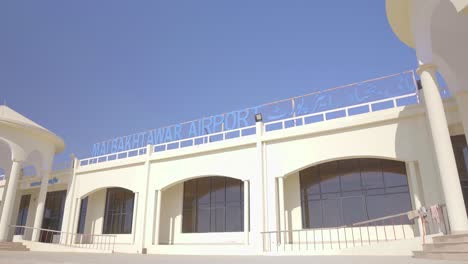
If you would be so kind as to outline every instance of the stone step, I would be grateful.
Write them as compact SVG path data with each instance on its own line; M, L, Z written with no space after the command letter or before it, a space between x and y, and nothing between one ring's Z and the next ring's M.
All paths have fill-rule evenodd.
M0 245L0 248L24 248L27 246L21 245Z
M423 246L423 251L436 251L434 252L441 251L450 251L463 252L467 252L468 254L468 242L436 242L438 243L431 244L427 244Z
M417 251L412 253L414 253L414 258L434 259L443 260L457 260L468 261L468 252L454 252L456 251L448 252L441 251L437 252L431 252Z
M28 248L24 245L22 243L14 242L1 242L0 245L0 251L29 251L29 248Z
M20 242L0 242L0 245L22 245L22 243Z
M455 235L451 235L437 236L432 238L434 244L447 242L458 243L468 242L468 234L453 234Z
M10 248L6 249L0 248L0 251L31 251L27 248Z

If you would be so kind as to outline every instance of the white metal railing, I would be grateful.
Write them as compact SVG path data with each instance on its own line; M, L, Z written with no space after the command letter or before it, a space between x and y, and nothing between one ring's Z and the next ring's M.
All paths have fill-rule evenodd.
M279 120L266 122L263 129L265 133L276 130L283 129L340 118L402 106L406 105L419 103L419 94L416 88L416 81L413 70L403 72L373 79L337 87L270 103L259 106L260 107L273 106L288 102L293 117L283 118ZM307 115L299 115L294 107L296 101L295 100L317 94L322 94L348 88L357 87L360 85L379 81L388 80L411 73L411 82L414 87L414 93L411 89L403 95L395 96L364 103L355 104L320 112L305 114ZM256 134L255 125L253 125L231 130L224 130L220 132L194 137L153 145L153 152L160 152L170 150L196 146L213 142L224 141L233 138L242 137L248 135ZM142 147L104 155L87 158L79 161L79 166L83 166L146 154L146 148ZM360 113L352 113L352 111L362 107L364 112ZM407 103L401 103L406 99L410 99L414 97L414 100ZM382 107L378 110L378 104L389 104ZM386 88L383 84L383 92ZM248 108L249 111L254 108ZM331 116L334 114L338 116Z
M276 121L273 121L265 123L265 132L267 132L289 128L302 125L321 122L334 119L347 117L367 113L372 112L403 106L402 104L398 104L398 100L409 99L413 97L416 98L416 103L419 103L418 94L417 92L408 94L389 98L358 104L348 106L315 113L288 118ZM355 109L362 107L367 107L366 111L356 114L352 114L350 115L349 111ZM388 102L392 103L390 107L386 107L383 109L374 109L375 105ZM328 114L336 113L341 111L345 116L333 117L329 118ZM307 122L307 119L311 117L319 117L319 120L311 122ZM272 126L280 124L278 128ZM269 130L270 126L274 129ZM289 123L290 125L286 125Z
M107 251L114 252L115 243L116 235L104 234L83 234L73 233L41 228L37 228L25 226L14 225L10 225L10 227L16 236L20 235L22 241L31 241L32 235L35 229L39 234L39 242L46 243L57 244L65 246L83 248L101 250Z
M341 118L351 116L355 114L350 114L350 110L362 107L367 107L367 111L362 113L374 112L384 109L375 109L375 105L390 102L392 106L383 108L386 109L404 106L399 104L399 100L415 98L417 103L419 102L418 97L418 93L414 92L409 94L373 101L367 103L357 104L345 107L304 115L297 117L288 118L277 121L268 122L264 124L265 133L277 130L330 120L335 118L329 118L327 114L343 111L344 115L337 118ZM256 134L256 126L254 125L231 130L225 131L180 140L154 145L153 146L153 152L159 152L196 146L204 144L232 139L246 136ZM124 159L130 157L138 156L146 154L146 147L133 149L94 157L79 160L79 165L84 166L115 160ZM321 117L321 121L309 122L307 119L311 117ZM280 124L280 127L275 129L269 129L269 127ZM288 121L293 125L287 126Z
M450 234L450 228L445 205L439 205L440 211L436 217L431 210L426 210L424 207L418 210L401 213L344 226L334 227L291 230L283 230L262 232L263 248L265 252L274 252L304 250L322 250L354 248L360 246L367 246L384 242L414 238L415 236L414 228L418 225L417 221L421 221L422 229L419 234L425 244L426 235L438 234L441 233L446 234ZM409 216L413 213L413 217Z
M146 147L141 147L143 148L138 148L119 152L88 158L79 160L79 166L85 166L93 164L115 160L123 159L136 156L145 155L147 151Z
M256 127L255 125L249 126L237 129L219 132L206 135L189 138L171 142L154 145L153 148L154 152L157 152L170 150L183 148L192 146L196 146L209 143L228 140L229 139L237 138L251 135L256 134ZM230 135L237 135L238 136L232 136Z
M153 145L153 151L158 152L165 151L199 145L232 139L246 136L256 134L255 128L256 129L255 125L232 130L209 134L165 143ZM133 157L147 154L147 149L144 147L124 151L88 158L79 160L79 166L85 166L109 161L114 160L124 159L129 157Z

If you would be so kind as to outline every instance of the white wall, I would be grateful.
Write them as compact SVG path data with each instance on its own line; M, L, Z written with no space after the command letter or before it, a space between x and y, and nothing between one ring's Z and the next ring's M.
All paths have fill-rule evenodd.
M433 149L423 106L417 105L392 109L277 131L268 132L262 137L256 136L163 152L158 152L127 159L80 167L76 171L76 192L73 201L97 190L110 187L122 187L134 191L136 196L134 231L130 237L118 236L117 243L133 245L133 251L139 251L142 247L151 248L151 252L165 252L171 246L221 244L239 245L244 242L244 233L225 233L185 234L181 232L182 222L181 214L182 204L183 182L189 179L207 176L225 176L250 181L251 202L250 206L251 242L261 237L262 209L258 207L252 208L253 203L261 204L262 190L262 177L259 170L259 154L257 142L264 142L264 162L263 166L266 196L265 203L266 230L277 230L279 226L278 219L289 229L302 229L302 221L300 200L298 171L307 167L334 160L363 157L393 159L415 164L415 173L408 174L414 207L416 199L425 204L430 205L444 201L433 153ZM450 130L458 132L463 131L457 111L456 103L452 100L445 103ZM285 218L278 217L278 195L275 181L277 177L284 177L285 201ZM154 245L155 236L156 194L158 190L162 191L159 239L161 246ZM105 197L101 197L89 201L88 210L96 203L96 211L103 211ZM75 209L74 217L78 217ZM141 242L144 235L145 243ZM416 194L416 188L420 193Z
M284 200L285 208L285 216L281 221L285 223L280 226L286 227L287 230L297 230L302 229L302 213L300 196L299 173L295 172L284 179L284 188L285 202Z

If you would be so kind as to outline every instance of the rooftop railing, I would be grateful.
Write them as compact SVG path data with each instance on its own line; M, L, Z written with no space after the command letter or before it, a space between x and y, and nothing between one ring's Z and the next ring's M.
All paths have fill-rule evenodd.
M145 155L147 152L146 146L142 148L134 149L115 153L88 158L79 160L79 164L80 166L84 166L105 162L115 160L123 159L136 156Z
M331 120L415 104L420 103L414 71L410 70L400 73L342 86L333 88L275 102L243 110L247 113L261 113L264 121L264 133ZM185 138L153 145L153 152L157 153L189 147L196 147L201 145L254 135L256 135L255 120L249 120L244 126L231 129L226 129L222 127L220 132L210 133L199 136ZM85 166L115 160L123 159L146 154L146 147L141 147L109 154L82 159L79 162L79 166ZM446 89L441 91L444 98L451 94Z

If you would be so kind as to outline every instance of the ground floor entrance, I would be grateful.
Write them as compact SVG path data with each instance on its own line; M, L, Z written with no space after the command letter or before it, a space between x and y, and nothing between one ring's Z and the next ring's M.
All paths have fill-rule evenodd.
M66 190L60 191L51 192L47 193L44 211L42 226L43 229L55 230L59 231L55 234L54 232L42 231L41 232L39 239L40 242L52 243L55 235L58 235L61 229L65 202L66 194Z
M468 146L465 135L457 135L451 137L452 143L453 148L457 165L458 172L459 174L461 186L466 208L468 213Z

